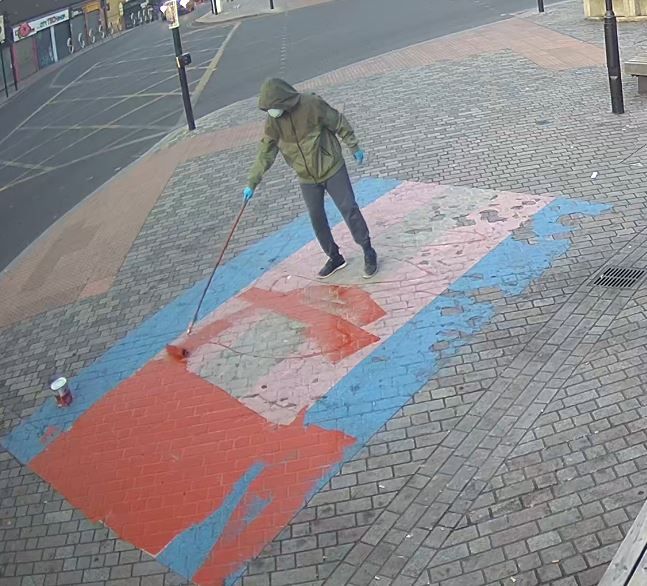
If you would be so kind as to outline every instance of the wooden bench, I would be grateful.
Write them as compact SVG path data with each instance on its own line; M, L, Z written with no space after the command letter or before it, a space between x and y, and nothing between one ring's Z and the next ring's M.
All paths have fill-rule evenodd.
M647 582L647 502L642 508L635 521L619 548L598 586L645 586Z
M638 89L640 94L647 94L647 55L637 57L630 60L625 63L625 73L628 75L634 76L638 78Z

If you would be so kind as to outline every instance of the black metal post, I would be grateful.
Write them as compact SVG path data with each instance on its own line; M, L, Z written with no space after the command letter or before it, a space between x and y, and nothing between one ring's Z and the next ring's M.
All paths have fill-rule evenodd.
M10 24L7 13L4 11L4 22L5 32L7 36L6 40L9 44L10 64L14 86L16 93L18 90L18 81L14 58L13 44L15 40L13 36L13 30Z
M3 44L0 44L0 67L2 70L2 76L5 93L7 98L9 97L5 67L4 55Z
M217 1L218 0L211 0L211 10L214 15L216 15L218 14Z
M16 68L15 66L14 55L13 47L10 47L10 51L11 63L10 62L15 91L17 92L18 90L18 80Z
M545 0L538 0L538 9L539 13L543 13L545 12L544 1Z
M274 5L274 1L272 0L270 0L270 6L271 10L274 10L275 6Z
M613 8L613 0L605 0L606 4L606 11L604 19L605 47L606 46L607 65L610 88L612 107L612 112L616 114L621 114L625 113L624 106L621 69L618 39L617 20Z
M182 47L179 27L174 27L172 31L177 65L185 113L189 130L195 130L196 127L194 117L189 90L185 65L181 61L183 51Z

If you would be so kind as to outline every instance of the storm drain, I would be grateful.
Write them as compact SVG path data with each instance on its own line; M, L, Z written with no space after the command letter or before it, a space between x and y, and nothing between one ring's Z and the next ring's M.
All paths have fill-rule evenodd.
M612 267L604 270L595 280L593 284L596 286L626 289L633 288L642 278L647 271L643 269L616 267Z

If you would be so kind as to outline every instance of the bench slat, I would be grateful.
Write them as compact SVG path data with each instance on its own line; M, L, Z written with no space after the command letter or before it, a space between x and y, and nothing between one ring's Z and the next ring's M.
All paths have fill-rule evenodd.
M631 580L627 586L644 586L647 582L647 553L646 551L632 576Z
M608 567L598 586L644 586L647 582L645 579L647 573L637 582L629 581L632 579L630 574L636 563L643 553L644 548L647 541L647 501L640 511L637 517ZM646 572L644 568L646 560L643 558L639 568Z
M647 56L643 57L641 56L629 60L624 63L626 75L647 76Z

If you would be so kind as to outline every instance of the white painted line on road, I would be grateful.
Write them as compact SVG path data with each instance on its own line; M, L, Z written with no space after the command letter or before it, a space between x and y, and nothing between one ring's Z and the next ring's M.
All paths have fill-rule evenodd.
M114 123L130 115L135 112L156 102L165 96L154 98L154 99L112 120L110 123ZM65 147L43 161L41 162L46 162L61 152L76 145L79 142L86 139L100 131L91 131L87 136ZM175 73L163 79L156 82L134 94L133 97L138 97L139 93L144 93L148 90L175 77ZM128 101L129 98L125 98L109 106L103 111L104 113L123 103ZM23 156L30 153L46 143L40 143L20 155ZM64 130L51 138L50 141L58 138L68 130ZM16 181L20 180L23 176L16 178ZM46 126L43 128L47 129L49 127Z
M120 79L126 76L131 76L146 77L161 73L165 74L166 73L175 72L176 68L168 68L167 69L141 70L125 72L118 75L110 76L103 76L79 81L74 83L74 86L78 86L82 84L90 84L102 81L108 81Z
M64 163L58 166L57 169L67 167L100 155L145 141L155 138L166 136L168 133L168 129L163 130L165 131L158 132L122 143L118 144L113 143L112 145L95 152L73 160Z
M106 123L108 124L88 125L74 125L70 126L62 125L52 125L44 127L32 126L26 126L22 129L37 130L96 130L117 129L140 130L165 130L169 131L173 129L173 127L156 125L125 125Z
M175 58L175 53L166 53L162 54L157 54L154 56L137 58L117 61L112 61L104 65L109 66L124 64L131 64L138 61L146 61L154 59L171 58ZM207 48L205 49L199 49L191 50L191 54L201 53L212 52L213 48Z
M194 92L193 98L195 104L198 100L215 71L221 59L228 44L241 23L237 22L232 28L223 43L214 57L211 61L204 74L200 80Z
M24 169L33 170L37 170L47 172L54 170L54 167L48 167L36 164L22 163L17 161L13 161L5 160L0 159L0 167L3 166L15 167Z
M52 102L56 98L70 87L76 82L92 71L97 67L98 63L95 63L70 82L35 110L22 122L15 128L13 129L0 140L0 145L4 144L8 139L14 135L16 131L24 125Z
M160 99L172 95L177 95L177 92L160 92L153 100L130 111L128 113L118 117L109 124L104 125L88 126L75 125L73 126L61 126L51 125L43 127L33 127L38 130L49 129L57 130L60 129L64 131L53 137L54 139L71 130L80 130L82 129L91 130L90 134L72 143L44 160L43 162L47 162L62 152L72 147L94 135L102 130L119 127L115 123L141 109L149 106ZM236 23L232 28L216 54L207 67L205 73L199 81L195 91L195 101L202 92L216 69L219 62L222 57L225 48L240 24ZM22 123L21 127L38 112L48 105L52 104L58 96L78 82L93 69L101 63L97 63L84 72L74 80L65 86ZM134 94L125 96L117 102L109 107L108 110L132 98L145 97L151 93L146 91L175 77L175 68L172 74ZM0 188L0 193L10 187L51 171L59 169L71 163L67 162L62 165L54 167L49 167L41 166L43 170L38 174L29 176L25 173L9 184ZM101 150L79 160L84 160L107 151ZM40 143L22 155L28 154L44 144ZM112 148L108 150L114 150L132 143L124 143L125 144ZM154 127L141 127L137 129L154 129ZM164 127L165 132L160 133L163 135L171 129ZM96 81L101 78L86 81ZM111 99L107 95L105 99ZM193 82L189 85L192 85L197 82ZM125 126L121 128L129 128Z
M142 142L156 138L165 136L169 133L166 131L153 134L120 144L108 147L76 159L51 168L47 171L42 171L33 175L17 179L6 185L0 187L0 193L19 184L21 184L53 171L59 170L109 152L113 151Z
M227 35L212 35L211 33L215 30L222 30L222 24L212 26L201 26L197 28L193 28L183 33L182 35L186 37L194 35L199 35L204 32L208 32L210 34L206 35L209 39L214 39L225 38Z
M95 96L83 98L66 98L55 100L50 104L68 103L87 101L122 99L146 97L157 97L164 96L181 95L179 89L171 92L152 92L140 94L125 94L127 95L120 94L105 96Z

